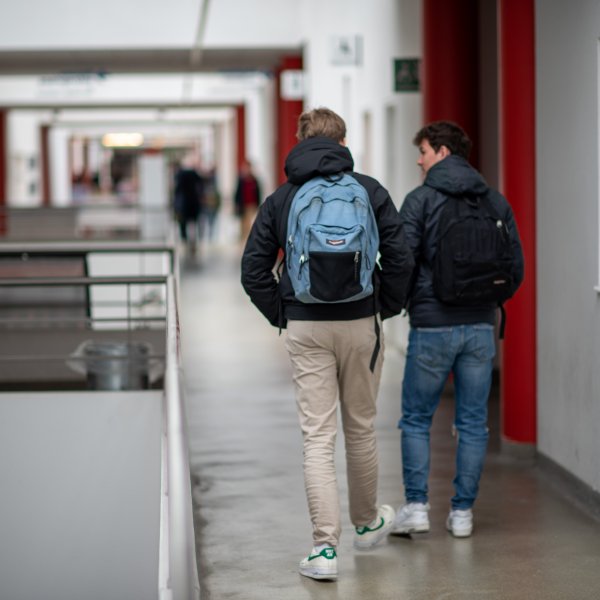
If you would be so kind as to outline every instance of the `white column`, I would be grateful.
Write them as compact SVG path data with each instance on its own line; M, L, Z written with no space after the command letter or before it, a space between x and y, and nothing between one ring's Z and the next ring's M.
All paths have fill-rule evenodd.
M49 162L51 189L52 206L67 206L71 204L71 185L69 159L69 131L64 128L52 127L49 132Z
M8 204L15 206L37 206L41 205L40 150L39 130L40 122L38 113L34 111L28 111L10 110L7 116L7 168L8 190Z
M141 225L141 231L142 239L149 239L164 238L166 229L170 224L164 222L169 218L167 209L168 197L167 167L164 155L160 154L142 154L139 159L139 202L142 214ZM165 209L164 212L158 209Z

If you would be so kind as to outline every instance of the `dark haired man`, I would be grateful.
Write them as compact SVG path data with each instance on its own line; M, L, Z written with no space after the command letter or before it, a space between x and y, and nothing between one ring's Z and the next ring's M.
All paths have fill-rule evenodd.
M388 193L375 179L353 172L353 158L345 145L346 127L342 118L329 109L319 108L301 114L298 125L298 143L287 157L285 167L288 180L262 203L242 257L242 283L250 298L272 325L287 329L286 347L291 360L298 413L303 436L304 480L312 527L313 549L300 564L300 574L316 579L337 579L337 550L341 529L334 452L337 429L337 406L339 401L345 440L350 517L355 529L354 545L359 548L368 549L387 536L394 522L394 509L387 505L377 506L378 461L374 427L376 403L383 358L383 343L378 322L401 312L414 263L406 242L398 213ZM380 268L375 274L375 292L359 300L331 303L309 303L297 299L289 274L287 260L283 261L279 281L273 276L273 268L279 252L287 248L287 225L291 204L299 187L319 176L335 182L341 174L349 175L366 193L375 217L379 240Z
M429 435L432 419L449 374L453 372L455 393L455 430L458 437L454 486L455 491L446 523L447 529L456 537L469 537L473 528L472 507L477 496L488 440L487 405L492 379L493 360L495 355L494 325L497 306L492 303L467 306L445 304L435 296L433 282L433 266L438 242L438 227L442 210L449 198L487 198L498 217L507 226L510 244L516 257L515 286L523 279L523 260L519 236L511 208L503 196L487 186L483 178L467 161L471 143L465 132L456 124L446 121L437 121L422 127L413 140L421 153L417 162L425 176L423 184L408 194L400 210L401 219L416 262L416 277L409 299L410 333L402 392L402 417L400 421L404 484L406 503L397 512L393 534L429 532L428 478L430 465Z

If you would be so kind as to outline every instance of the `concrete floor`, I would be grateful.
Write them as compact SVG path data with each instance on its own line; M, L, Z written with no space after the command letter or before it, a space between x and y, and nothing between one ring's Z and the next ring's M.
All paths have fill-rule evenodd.
M431 533L406 537L392 537L369 553L352 549L352 527L348 519L343 446L339 435L337 458L344 524L339 553L339 582L316 582L298 575L297 563L311 548L310 527L303 488L301 442L284 339L252 306L239 285L239 247L207 249L201 258L181 260L181 329L195 507L195 522L202 600L331 600L465 600L583 600L600 598L600 523L572 505L534 463L515 462L498 453L498 398L491 398L491 443L475 513L475 534L469 539L454 539L445 531L445 519L452 490L454 440L449 432L452 418L452 396L445 397L434 422L431 478ZM403 363L400 351L387 347L377 423L380 458L380 502L399 506L403 500L399 444L400 391Z

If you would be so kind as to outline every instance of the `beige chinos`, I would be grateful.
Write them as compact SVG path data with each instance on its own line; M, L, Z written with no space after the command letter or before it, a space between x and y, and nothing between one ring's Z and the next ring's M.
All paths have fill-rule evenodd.
M376 411L376 399L380 381L384 350L382 330L379 355L373 373L369 367L376 341L375 318L371 317L342 321L288 321L286 345L291 361L295 386L297 407L303 438L303 462L305 485L310 516L313 526L313 541L315 546L325 544L337 547L341 531L339 499L334 457L337 428L337 406L339 397L346 452L350 518L355 527L370 524L377 516L377 490L378 464L374 422Z

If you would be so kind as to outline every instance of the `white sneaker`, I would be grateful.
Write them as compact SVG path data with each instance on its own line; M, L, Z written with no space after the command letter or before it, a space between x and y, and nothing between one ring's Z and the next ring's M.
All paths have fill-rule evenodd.
M473 526L473 515L471 509L466 509L464 510L450 510L446 523L447 530L451 532L454 537L468 537L472 534Z
M383 505L378 508L377 518L367 526L355 527L354 547L360 549L368 549L374 546L388 535L394 525L395 511L390 505Z
M424 533L429 531L430 527L428 513L430 506L428 503L407 503L400 508L397 512L393 529L391 533L399 535L413 533Z
M300 574L318 580L337 580L338 573L337 562L337 556L335 548L331 547L325 547L319 553L314 547L310 554L300 562L299 567Z

